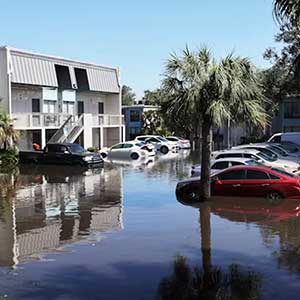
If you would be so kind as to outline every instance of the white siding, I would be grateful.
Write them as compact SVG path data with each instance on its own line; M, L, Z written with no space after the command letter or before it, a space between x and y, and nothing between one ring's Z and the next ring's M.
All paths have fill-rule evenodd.
M7 56L7 52L5 48L1 48L0 51L0 107L7 112L9 112L9 78L8 73Z

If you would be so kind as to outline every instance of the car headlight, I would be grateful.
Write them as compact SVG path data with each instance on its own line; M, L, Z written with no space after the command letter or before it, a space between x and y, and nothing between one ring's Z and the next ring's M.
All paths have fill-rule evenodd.
M92 160L93 158L93 156L86 156L82 158L84 159L83 160L87 162Z

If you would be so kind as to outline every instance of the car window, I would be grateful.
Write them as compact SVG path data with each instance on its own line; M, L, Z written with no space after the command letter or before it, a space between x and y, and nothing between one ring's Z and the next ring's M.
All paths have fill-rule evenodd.
M269 173L270 178L273 179L278 180L281 178L273 174Z
M149 138L147 141L147 142L151 142L155 143L159 142L156 138L152 137L153 138Z
M229 162L231 163L231 167L232 166L245 165L243 163L234 161Z
M257 159L257 157L253 155L248 153L244 153L244 157L247 158Z
M211 168L214 169L222 170L228 167L228 162L226 161L222 162L217 162L214 164L213 165Z
M69 147L70 148L72 153L82 153L86 152L85 150L81 145L77 144L73 144L69 145Z
M287 155L283 150L276 146L269 146L270 150L271 149L278 154L282 156L287 156Z
M280 143L281 141L281 136L277 136L273 137L274 138L270 141L273 143Z
M177 139L172 137L167 137L166 139L170 141L177 141Z
M221 154L217 156L217 159L223 158L236 157L242 157L244 156L240 153L227 153L225 154Z
M252 160L248 160L245 162L247 166L248 165L253 166L258 165L262 165L264 164L260 163L257 161L253 159Z
M123 144L118 144L114 146L110 149L114 150L117 149L121 149L123 146Z
M273 170L286 176L291 177L296 177L294 175L287 172L281 169L279 169L272 167L272 171Z
M245 170L235 170L233 171L225 172L221 174L218 175L218 178L221 180L241 180L245 179Z
M138 137L136 138L140 141L145 141L148 137Z
M122 148L131 148L134 146L131 144L126 143L125 145L124 143Z
M246 179L251 180L266 180L270 179L267 173L261 171L251 170L247 170L247 174Z
M61 153L65 153L63 152L67 151L67 147L62 145L61 145L57 147L57 152Z

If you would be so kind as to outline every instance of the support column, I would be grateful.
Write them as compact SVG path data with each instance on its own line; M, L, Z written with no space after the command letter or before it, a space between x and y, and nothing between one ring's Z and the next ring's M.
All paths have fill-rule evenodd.
M123 126L121 127L122 133L122 142L125 142L126 134L126 130L125 126Z
M104 131L102 125L100 128L100 149L104 148L103 147L104 141Z
M43 149L46 145L46 132L45 128L42 128L41 131L41 148Z

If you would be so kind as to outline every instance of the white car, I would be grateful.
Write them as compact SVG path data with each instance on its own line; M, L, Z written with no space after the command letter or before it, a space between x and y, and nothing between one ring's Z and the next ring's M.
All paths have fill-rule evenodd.
M121 143L114 145L110 148L101 150L100 152L103 158L114 159L130 159L135 160L148 157L148 151L146 150L141 149L141 146L135 141L133 142L127 142Z
M259 143L255 144L249 144L232 147L232 149L252 149L263 152L265 154L273 158L277 158L286 160L290 160L299 163L300 160L298 156L292 155L288 155L285 150L281 149L282 148L276 145L277 144L265 143Z
M283 142L288 141L295 143L298 145L300 145L300 132L286 132L284 133L277 133L272 136L268 141L268 142L275 143L279 143Z
M213 175L217 172L224 169L234 166L243 165L263 165L263 164L253 159L238 157L234 157L230 158L223 158L215 160L211 162L211 175ZM201 175L201 165L193 165L192 168L191 173L192 177L199 176Z
M264 165L285 170L287 172L292 173L296 173L300 171L300 167L298 163L289 160L279 159L271 157L260 151L251 149L234 149L230 150L226 150L213 152L212 155L213 159L229 158L234 157L241 157L254 159L261 163L265 164Z
M168 139L166 140L173 142L177 142L177 143L179 147L179 149L190 149L191 147L190 141L189 140L174 136L169 136L165 138Z
M166 154L170 151L176 151L176 145L173 144L175 143L170 142L164 138L160 136L154 135L146 135L144 136L139 136L134 139L137 141L142 141L144 142L153 144L157 150L164 154Z

